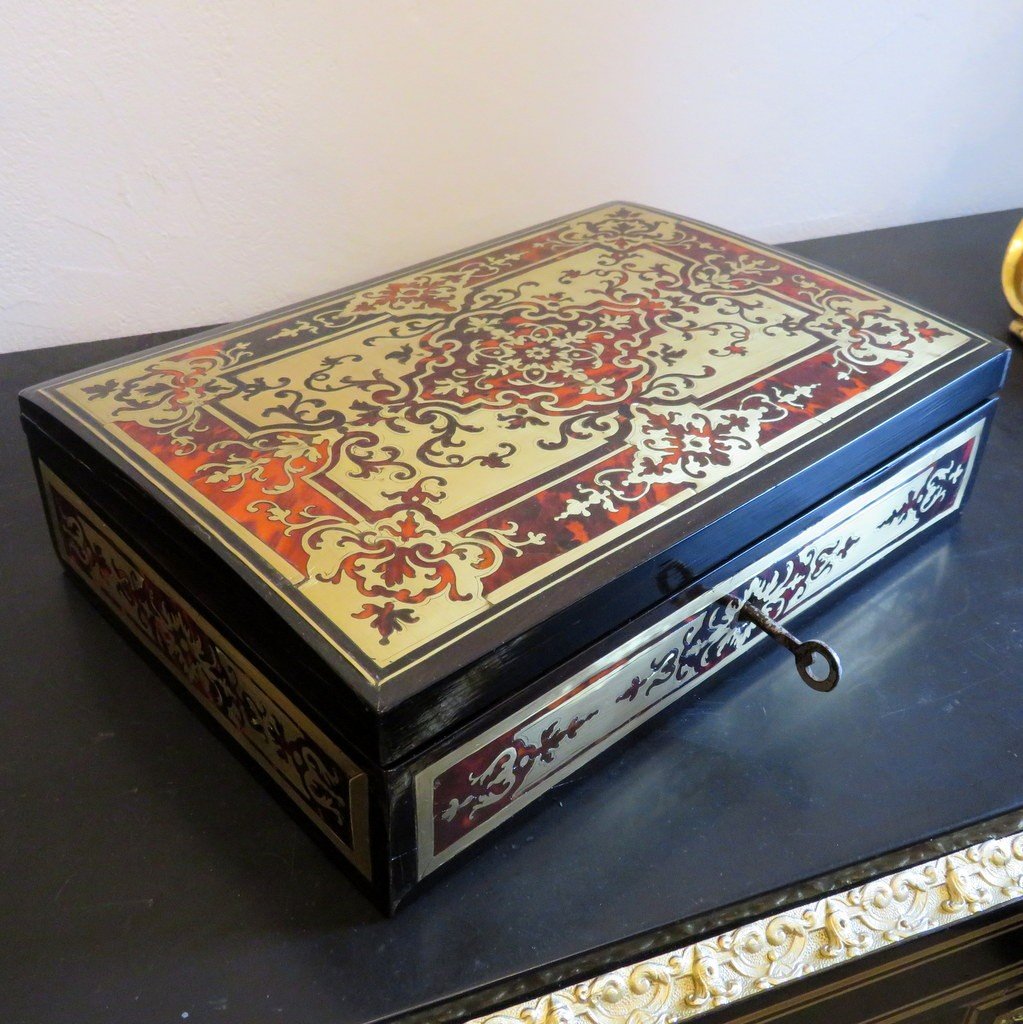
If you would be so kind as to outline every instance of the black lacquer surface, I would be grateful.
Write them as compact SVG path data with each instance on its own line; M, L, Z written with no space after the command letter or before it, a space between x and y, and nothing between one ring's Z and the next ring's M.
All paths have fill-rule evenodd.
M17 416L15 393L26 384L162 340L166 335L0 357L0 484L3 510L0 723L0 1016L6 1021L370 1021L884 853L1022 805L1023 503L1023 362L1017 353L976 488L961 522L874 574L813 617L812 631L841 650L847 671L839 691L821 696L797 683L785 652L763 649L696 704L667 714L581 777L556 790L390 921L375 912L250 772L61 573L49 546ZM999 338L1009 315L997 288L1001 252L1019 213L1010 212L796 244L790 248Z

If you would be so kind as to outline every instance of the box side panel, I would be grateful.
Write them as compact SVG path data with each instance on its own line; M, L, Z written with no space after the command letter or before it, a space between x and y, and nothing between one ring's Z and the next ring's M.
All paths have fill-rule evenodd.
M367 883L380 883L374 864L386 858L375 856L371 818L371 785L376 788L377 780L293 703L172 584L159 573L112 527L42 461L37 461L37 470L54 542L61 561L142 646L174 676L211 717L266 774ZM386 887L376 885L386 904Z
M285 694L315 720L327 722L343 746L359 751L371 763L379 763L379 717L375 708L356 695L337 674L338 663L325 661L309 644L307 635L279 617L265 588L238 575L213 546L188 528L130 473L124 473L57 420L23 402L22 423L35 459L46 463L62 481L86 499L92 509L109 523L116 524L120 535L131 537L138 555L176 584L238 647L254 656L281 684Z
M663 709L705 683L765 637L751 625L736 618L739 604L757 598L776 621L786 622L834 593L885 557L954 515L962 505L975 469L995 404L991 402L938 434L703 579L634 624L631 634L576 660L527 703L418 759L409 770L419 879L444 864Z

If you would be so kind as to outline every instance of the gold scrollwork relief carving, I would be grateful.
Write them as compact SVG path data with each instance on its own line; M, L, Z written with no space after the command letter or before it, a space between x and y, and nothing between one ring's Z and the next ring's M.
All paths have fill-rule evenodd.
M475 1018L470 1024L665 1024L693 1018L707 1011L774 988L1005 904L1023 895L1023 832L986 841L916 867L890 874L851 889L623 967L499 1011Z

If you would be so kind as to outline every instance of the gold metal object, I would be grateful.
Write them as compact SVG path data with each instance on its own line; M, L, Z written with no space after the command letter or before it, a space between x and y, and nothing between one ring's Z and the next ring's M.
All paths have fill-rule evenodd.
M1023 220L1017 227L1008 245L1002 265L1002 285L1005 296L1009 304L1018 316L1010 325L1010 330L1023 340Z
M663 1024L687 1020L847 962L866 953L889 949L951 923L964 920L1020 898L1023 869L1023 832L984 842L925 863L649 958L475 1019L471 1024L628 1024L635 1021Z

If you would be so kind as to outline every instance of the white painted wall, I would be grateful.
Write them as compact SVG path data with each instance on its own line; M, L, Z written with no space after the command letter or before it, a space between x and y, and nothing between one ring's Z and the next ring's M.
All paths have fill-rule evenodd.
M245 316L610 198L644 200L774 241L1023 205L1023 1L880 0L793 2L676 2L588 0L375 0L371 2L236 0L0 0L0 350L209 323Z

